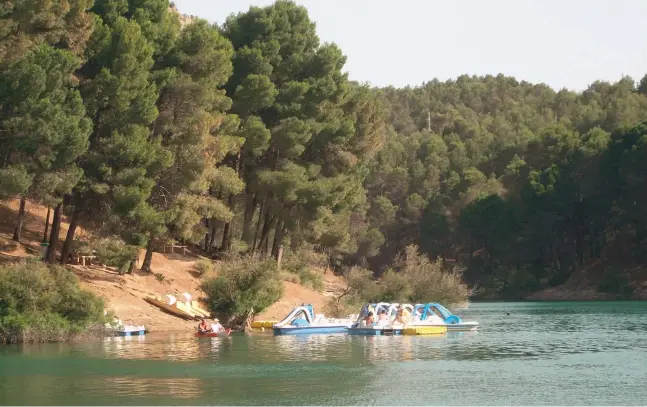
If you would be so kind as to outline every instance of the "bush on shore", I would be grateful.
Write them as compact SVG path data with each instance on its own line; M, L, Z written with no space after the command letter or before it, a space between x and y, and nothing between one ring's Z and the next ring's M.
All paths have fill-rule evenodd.
M469 299L470 289L463 281L461 269L457 267L447 268L440 259L432 262L425 256L420 254L415 246L409 246L396 260L392 268L376 281L370 271L357 267L349 268L344 276L345 286L343 290L329 301L326 311L335 316L345 316L352 312L357 312L364 302L391 302L416 303L439 302L448 307L465 302Z
M209 308L214 314L221 315L226 318L231 325L242 324L253 309L254 314L261 312L279 299L283 293L282 279L274 259L262 260L252 256L233 258L224 262L219 267L217 277L208 277L204 279L201 287L207 297Z
M104 321L104 305L102 299L80 288L78 278L71 271L59 266L48 266L36 261L26 261L20 263L0 266L0 343L65 341L86 334L94 327L101 328Z

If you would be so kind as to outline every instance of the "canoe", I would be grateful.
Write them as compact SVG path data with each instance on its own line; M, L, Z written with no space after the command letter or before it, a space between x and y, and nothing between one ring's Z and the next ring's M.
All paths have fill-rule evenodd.
M164 302L157 298L151 297L150 296L143 299L151 304L172 314L181 318L186 319L192 320L196 319L197 315L193 313L187 312L186 310L178 308L175 304L171 305Z
M192 308L190 304L186 302L180 301L176 301L175 306L182 311L190 315L194 318L195 318L199 319L204 317L202 315L194 310Z
M211 317L211 313L207 311L200 307L199 302L194 300L195 301L191 301L191 307L193 311L207 318L209 318Z
M232 329L226 329L228 330L217 332L201 333L197 332L193 335L196 337L223 337L230 336L231 330Z

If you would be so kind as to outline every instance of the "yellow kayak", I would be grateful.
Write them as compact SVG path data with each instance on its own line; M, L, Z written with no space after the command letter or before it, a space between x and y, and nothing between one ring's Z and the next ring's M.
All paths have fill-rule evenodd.
M187 311L176 306L176 304L171 305L164 302L161 299L148 296L144 298L144 300L155 306L175 315L185 319L196 319L196 314Z
M272 328L276 321L252 321L251 323L251 327L254 328Z

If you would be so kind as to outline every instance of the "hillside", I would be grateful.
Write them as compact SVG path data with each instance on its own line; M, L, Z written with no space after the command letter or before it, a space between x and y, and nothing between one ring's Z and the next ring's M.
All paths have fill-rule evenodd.
M107 309L113 310L125 324L144 324L150 331L182 331L191 329L197 324L165 313L142 299L149 295L180 294L186 292L197 298L202 294L199 289L200 279L192 272L193 266L198 257L188 252L187 255L154 253L152 263L153 274L137 271L131 275L119 275L115 270L93 265L86 266L74 265L70 267L80 279L83 287L105 299ZM15 220L17 216L18 200L0 203L0 261L18 261L23 258L37 254L43 230L47 209L34 203L27 203L22 242L19 244L11 240ZM283 298L259 315L256 319L279 319L286 315L294 306L303 303L311 303L319 310L323 310L328 296L340 283L340 279L330 272L324 274L325 290L321 293L291 282L284 282L284 293ZM64 239L68 226L67 219L63 219L60 236ZM157 272L165 277L163 281L158 281ZM87 232L80 230L79 236L87 235ZM139 255L140 261L144 256L143 249Z
M197 17L190 15L182 14L177 8L175 4L176 3L171 2L169 7L169 11L178 15L181 27L183 28L195 20Z

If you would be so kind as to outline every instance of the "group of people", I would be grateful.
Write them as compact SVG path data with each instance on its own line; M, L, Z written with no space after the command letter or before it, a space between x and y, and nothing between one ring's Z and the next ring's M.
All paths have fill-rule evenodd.
M379 325L387 325L390 323L388 315L385 309L381 309L378 313L377 320L375 320L374 313L370 310L364 320L366 326ZM404 325L409 321L411 316L409 311L400 304L397 309L396 315L394 319L391 323L395 325Z
M197 329L199 333L203 334L208 333L215 333L220 332L225 330L223 326L220 324L218 319L214 318L212 323L209 325L207 324L207 320L203 318L200 323Z
M392 324L395 325L404 325L410 321L412 317L410 312L400 304L397 309L396 315L393 321L391 323L386 310L382 309L379 311L376 319L373 311L369 311L364 319L364 326L371 326L376 325L380 326ZM425 320L434 323L442 324L444 321L436 312L433 308L430 308L426 317ZM413 319L418 321L422 319L421 313L416 309Z

